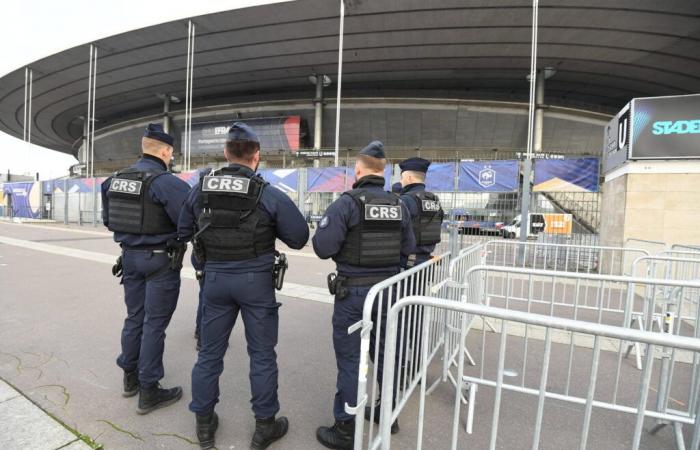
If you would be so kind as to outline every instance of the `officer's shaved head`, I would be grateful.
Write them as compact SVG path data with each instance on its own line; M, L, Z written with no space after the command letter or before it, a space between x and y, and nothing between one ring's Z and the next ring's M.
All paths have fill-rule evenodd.
M401 185L405 186L416 183L425 183L426 177L426 173L418 171L408 170L404 170L401 174Z
M260 149L259 143L251 141L231 140L226 141L225 156L229 162L242 161L248 162L252 161L255 155Z
M376 158L369 156L360 154L357 158L357 163L364 169L371 172L383 172L387 162L386 158Z
M142 149L143 153L149 154L151 155L158 156L161 150L167 150L172 147L165 143L161 141L143 136L142 141Z

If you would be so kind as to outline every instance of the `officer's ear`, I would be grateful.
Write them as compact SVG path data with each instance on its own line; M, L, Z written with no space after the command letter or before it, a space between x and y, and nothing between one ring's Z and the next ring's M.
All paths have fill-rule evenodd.
M253 155L252 160L253 165L257 166L259 164L260 158L260 149L259 146Z

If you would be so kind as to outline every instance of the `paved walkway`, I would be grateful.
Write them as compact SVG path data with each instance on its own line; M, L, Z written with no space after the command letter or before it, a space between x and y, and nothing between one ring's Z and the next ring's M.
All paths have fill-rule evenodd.
M34 450L87 450L92 448L72 432L4 381L0 380L0 448L7 450L29 449Z

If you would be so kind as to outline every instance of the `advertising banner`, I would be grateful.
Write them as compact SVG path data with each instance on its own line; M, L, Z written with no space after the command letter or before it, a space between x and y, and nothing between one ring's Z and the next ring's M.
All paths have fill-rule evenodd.
M107 177L99 177L97 178L83 178L67 179L68 194L85 193L92 193L94 184L96 183L96 192L101 193L101 185ZM48 188L53 188L53 192L64 192L65 180L61 179L57 179L43 183L44 194Z
M262 178L272 185L286 193L290 193L297 192L298 180L298 169L262 169L257 172L262 176Z
M11 206L13 216L23 218L32 218L37 219L41 217L41 197L42 189L41 182L11 182L3 184L3 193L5 197L5 204Z
M426 190L433 192L437 192L454 191L454 183L456 163L451 162L449 163L432 163L429 167L426 176Z
M262 153L276 153L281 150L295 152L301 148L303 135L301 116L244 119L241 120L251 127L255 132L260 140L260 144ZM224 148L229 128L236 121L227 121L223 122L208 122L192 124L191 148L192 154L213 153L221 154ZM180 138L184 141L186 134L182 133Z
M351 189L355 181L355 177L354 168L336 167L328 167L324 168L311 168L307 169L307 192L344 192ZM385 184L383 189L390 190L392 167L387 165L384 171Z
M354 177L354 172L349 169L342 167L328 167L324 168L311 168L307 169L307 192L343 192L348 190L347 186L352 185Z
M575 158L573 159L538 159L534 161L534 192L598 192L599 186L599 162L598 158Z
M514 192L518 190L519 180L519 161L515 160L496 160L492 161L464 161L460 162L460 167L458 185L459 191L466 192Z

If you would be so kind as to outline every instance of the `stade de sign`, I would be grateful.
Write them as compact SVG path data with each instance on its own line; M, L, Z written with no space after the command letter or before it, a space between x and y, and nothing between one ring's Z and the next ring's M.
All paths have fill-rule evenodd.
M634 99L620 111L605 128L604 149L604 172L607 173L630 160L661 160L700 159L700 94L693 95L641 98Z

